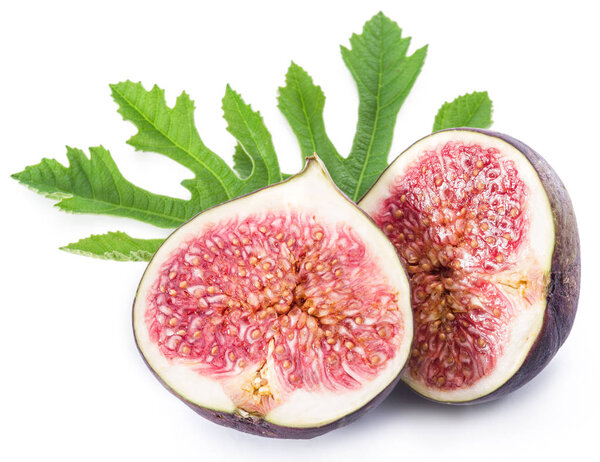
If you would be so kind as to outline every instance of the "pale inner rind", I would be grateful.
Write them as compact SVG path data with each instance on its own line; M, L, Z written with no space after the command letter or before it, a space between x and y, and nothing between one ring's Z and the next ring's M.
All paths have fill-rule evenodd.
M495 283L509 282L517 278L542 272L546 283L554 248L554 225L550 204L544 188L534 168L523 154L507 142L495 137L476 132L457 130L436 133L417 142L392 163L375 185L359 203L360 207L368 213L373 214L379 210L384 199L389 196L388 187L397 178L403 177L425 152L440 152L447 143L451 142L497 149L501 158L512 161L529 192L525 199L525 206L528 216L529 228L517 253L513 258L516 263L508 270L494 275L490 280ZM446 390L426 385L422 380L411 377L407 370L402 377L416 391L436 400L452 402L469 401L488 394L498 388L510 378L522 365L542 326L546 304L546 291L541 289L536 300L527 300L516 293L503 290L513 305L515 311L510 324L506 343L494 369L469 387ZM502 289L502 283L497 286Z
M391 244L370 220L338 191L317 162L313 160L303 173L275 187L267 188L243 198L242 202L232 201L205 212L177 230L158 251L149 265L139 287L134 308L134 330L139 347L150 366L170 388L187 400L202 407L227 412L236 412L235 405L219 382L199 374L195 371L193 361L188 365L174 363L166 358L149 336L144 320L148 294L161 268L161 264L180 249L179 244L201 234L209 226L228 216L242 218L257 213L302 210L305 214L313 210L316 217L325 224L348 224L362 241L367 243L373 259L380 270L389 279L385 282L396 290L398 304L404 323L402 337L396 354L373 380L364 383L358 389L339 394L325 390L308 393L302 390L294 390L283 402L263 418L279 425L300 427L319 426L335 420L360 408L385 388L400 372L408 355L412 338L412 315L410 309L410 290L406 276L398 259L388 257L396 251Z

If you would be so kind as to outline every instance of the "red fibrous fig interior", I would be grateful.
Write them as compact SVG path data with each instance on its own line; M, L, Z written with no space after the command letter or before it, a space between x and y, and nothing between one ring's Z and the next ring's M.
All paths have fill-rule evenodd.
M395 161L359 205L369 213L393 243L410 276L415 326L415 335L405 379L416 390L433 399L457 402L469 401L488 395L505 383L522 367L543 326L552 271L552 257L555 250L555 234L552 208L542 181L525 155L500 137L478 132L456 130L437 133L417 143Z
M412 277L414 308L417 320L414 350L409 363L413 375L441 389L452 389L474 383L493 369L507 339L507 324L513 315L513 307L497 286L487 281L488 277L514 266L514 259L528 225L524 212L526 187L518 177L513 161L500 159L498 149L448 142L438 151L427 152L391 187L391 195L383 201L381 209L374 217L400 252ZM539 283L532 289L544 287ZM534 279L542 277L541 271Z
M221 380L226 388L231 388L233 402L242 409L264 415L277 405L281 394L297 389L310 390L319 389L340 390L360 388L362 380L373 378L395 354L403 328L394 289L381 281L383 277L362 243L348 227L323 225L310 216L279 212L262 216L252 215L243 219L224 220L209 227L201 234L190 239L163 265L161 274L150 291L146 318L151 340L155 341L165 357L197 364L197 371Z
M169 238L150 265L140 287L134 313L135 334L145 359L165 383L194 405L270 422L283 427L317 427L339 420L370 402L397 377L407 356L412 332L408 283L399 261L388 258L393 248L375 225L335 189L314 159L303 174L291 180L218 207L199 215Z

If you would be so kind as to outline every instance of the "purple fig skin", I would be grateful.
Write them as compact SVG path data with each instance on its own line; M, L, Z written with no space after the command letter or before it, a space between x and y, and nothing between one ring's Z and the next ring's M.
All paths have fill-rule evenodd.
M542 328L520 368L505 382L491 393L469 401L447 403L459 405L482 403L497 399L518 389L535 377L550 361L565 341L571 330L577 309L580 284L580 250L578 230L572 203L564 185L552 167L535 151L520 141L504 134L488 130L472 128L454 128L440 131L462 131L475 132L501 139L513 146L525 156L537 172L549 200L553 217L555 232L555 244L549 274L549 282L547 287L546 306ZM425 396L429 400L440 402Z

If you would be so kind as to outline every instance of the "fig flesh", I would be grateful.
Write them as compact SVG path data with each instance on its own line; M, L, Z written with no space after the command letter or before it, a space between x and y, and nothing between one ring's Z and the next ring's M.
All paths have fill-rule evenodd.
M336 188L318 158L310 158L303 172L285 181L203 212L175 231L165 242L149 264L139 285L133 310L133 324L137 346L149 367L164 385L198 413L218 423L251 433L272 437L310 438L350 422L382 400L396 383L409 354L413 331L409 281L394 248L374 222Z
M580 283L580 253L576 220L568 193L557 175L541 156L520 141L499 133L475 129L452 129L438 132L419 140L393 162L358 205L372 217L393 243L409 274L411 284L415 331L412 352L402 379L417 392L433 400L454 403L482 402L499 397L522 386L543 369L566 339L575 317Z

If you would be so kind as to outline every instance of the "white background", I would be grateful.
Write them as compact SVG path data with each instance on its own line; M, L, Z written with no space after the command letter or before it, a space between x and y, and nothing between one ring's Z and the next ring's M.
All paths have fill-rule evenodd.
M598 16L593 1L543 2L402 2L301 1L288 2L138 2L4 2L0 12L1 147L0 190L2 197L2 284L0 352L0 460L24 460L286 460L472 460L579 459L578 454L595 451L598 432L599 343L598 264L599 111ZM291 131L276 107L276 92L292 59L307 69L327 94L326 123L330 136L342 154L349 151L357 115L357 98L354 84L340 57L339 47L380 9L399 24L413 40L411 50L428 43L430 47L423 71L399 116L392 155L398 154L413 141L430 132L437 108L445 101L472 90L488 90L494 102L494 128L521 139L542 153L564 180L574 202L581 233L583 277L579 311L571 336L550 365L524 388L492 404L456 408L423 401L401 386L378 408L357 422L311 441L266 440L221 427L202 419L162 388L146 368L136 350L130 326L131 301L145 264L108 262L61 253L57 247L94 233L120 229L139 237L165 236L166 232L125 219L64 214L51 207L52 202L25 189L8 176L46 156L65 161L65 144L82 148L101 144L110 149L126 178L155 192L187 197L179 182L191 174L163 156L136 152L124 142L136 129L120 119L107 84L127 79L165 87L170 104L184 88L196 102L196 123L206 144L229 160L235 146L221 117L220 102L227 82L263 114L286 172L300 168L299 151Z

